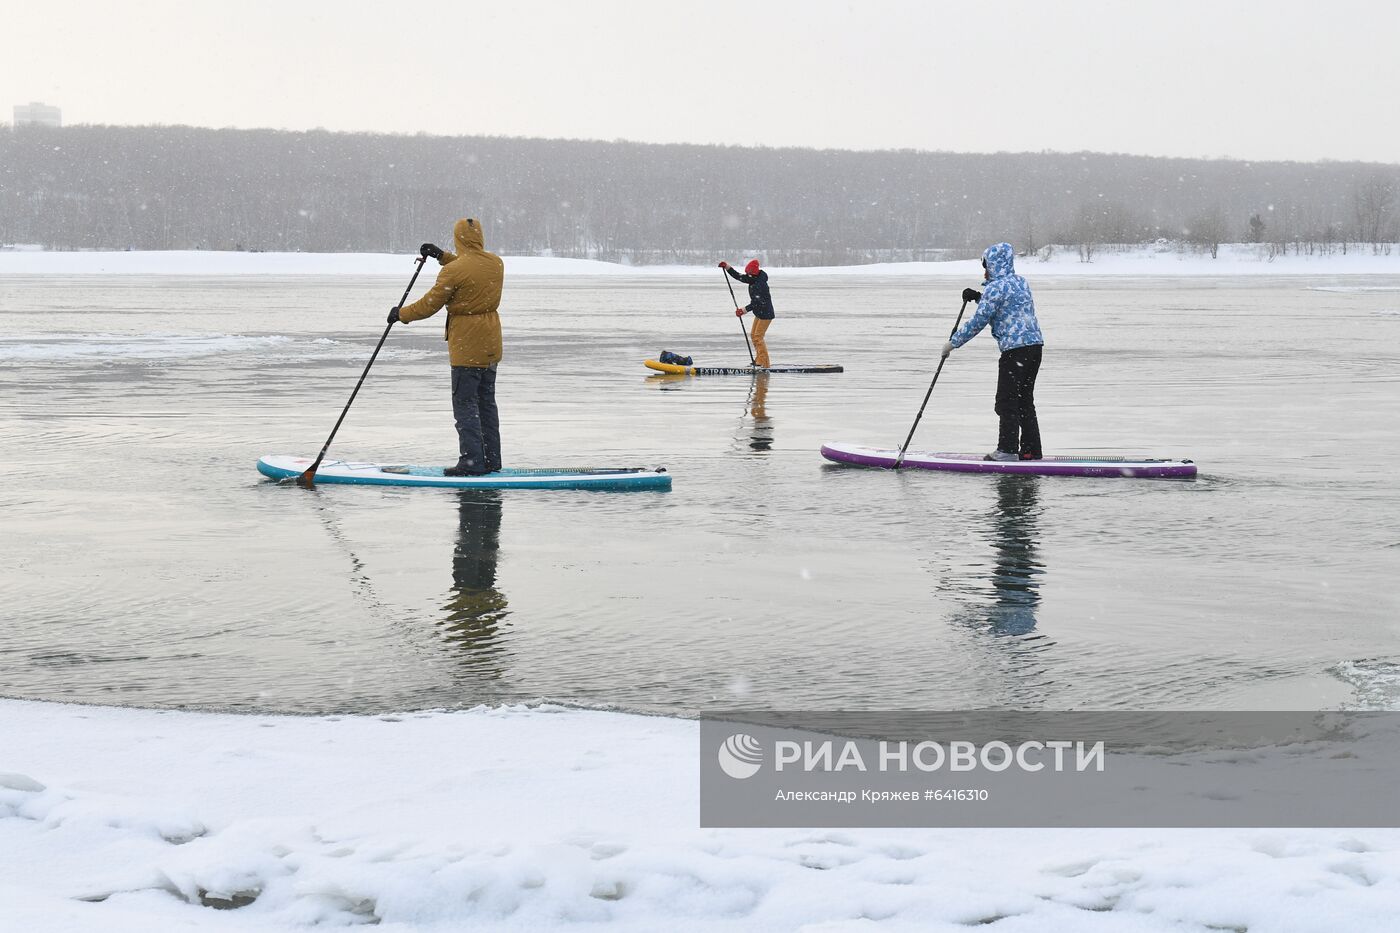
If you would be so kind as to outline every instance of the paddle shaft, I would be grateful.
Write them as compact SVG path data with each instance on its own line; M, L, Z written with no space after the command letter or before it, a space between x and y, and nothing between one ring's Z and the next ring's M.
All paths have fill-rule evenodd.
M751 365L756 365L755 359L746 327L740 315L739 320L751 361ZM731 295L731 299L737 310L737 299L734 293L727 268L721 268L725 281Z
M386 327L346 404L312 466L302 473L298 479L298 484L308 489L314 488L314 476L346 416L379 352L393 327L392 321ZM414 273L397 307L402 307L426 261L426 256L419 256Z
M908 447L916 430L947 357L942 355L935 373L906 440L900 449L893 468L898 469L901 465ZM957 331L968 302L964 300L949 336L950 340Z

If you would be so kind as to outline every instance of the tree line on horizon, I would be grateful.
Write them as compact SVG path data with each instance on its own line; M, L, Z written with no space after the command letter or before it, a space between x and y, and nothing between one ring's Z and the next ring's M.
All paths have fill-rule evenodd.
M1214 253L1220 242L1254 242L1276 250L1388 249L1400 236L1400 165L1352 162L1255 162L1056 152L975 154L917 151L858 151L512 138L212 129L189 126L0 127L0 243L34 243L50 249L182 249L338 252L414 252L422 241L443 241L460 216L481 217L490 250L513 255L552 255L640 263L684 263L756 254L790 266L953 258L975 255L988 243L1008 239L1024 254L1053 243L1077 248L1085 260L1101 245L1174 240Z

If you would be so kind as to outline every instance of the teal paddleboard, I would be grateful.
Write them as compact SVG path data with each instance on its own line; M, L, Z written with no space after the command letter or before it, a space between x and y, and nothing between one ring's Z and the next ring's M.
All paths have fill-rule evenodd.
M528 469L512 468L481 476L460 477L444 476L442 467L384 465L371 463L325 460L318 468L314 478L317 484L325 483L482 489L522 489L667 490L671 488L671 476L662 467L646 468L582 468ZM312 458L268 454L258 461L257 468L263 475L280 480L297 478L313 464Z

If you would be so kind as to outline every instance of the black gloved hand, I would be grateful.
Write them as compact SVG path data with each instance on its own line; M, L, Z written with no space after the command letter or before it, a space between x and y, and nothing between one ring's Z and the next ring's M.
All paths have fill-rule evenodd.
M980 301L982 297L982 293L970 288L965 288L962 294L962 300L966 302L970 301L975 302Z
M392 308L388 315L387 322L391 325L400 321L400 307L396 307Z
M420 247L420 255L425 258L440 259L443 257L443 252L439 247L432 243L423 243Z

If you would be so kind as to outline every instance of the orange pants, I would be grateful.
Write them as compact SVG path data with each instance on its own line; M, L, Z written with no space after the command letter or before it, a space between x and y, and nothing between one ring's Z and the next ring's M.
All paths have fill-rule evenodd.
M770 364L770 357L764 339L767 330L773 319L761 319L755 318L751 331L754 353L754 362L756 366L767 368Z

